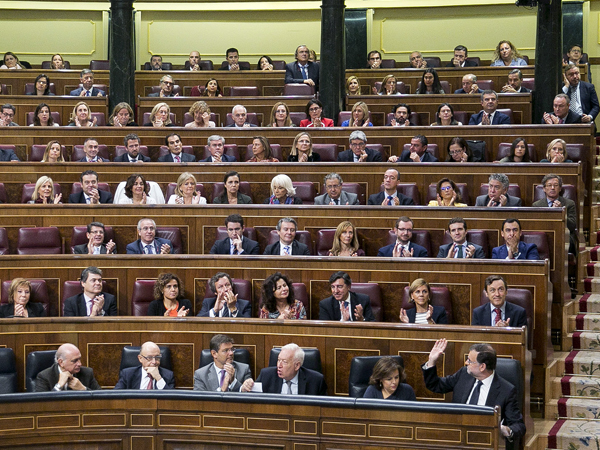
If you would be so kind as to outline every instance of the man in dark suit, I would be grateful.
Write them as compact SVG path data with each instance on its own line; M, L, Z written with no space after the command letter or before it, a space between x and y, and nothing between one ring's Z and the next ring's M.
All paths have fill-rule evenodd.
M339 271L332 274L329 280L332 294L333 295L320 301L319 306L319 320L348 321L375 321L371 306L370 299L367 295L357 293L350 291L352 281L350 277L346 272Z
M410 242L414 225L413 220L406 216L401 216L396 222L395 226L392 231L394 231L396 235L396 242L387 246L380 248L377 255L379 257L428 257L428 253L425 248L417 244Z
M75 390L83 391L86 390L101 390L100 386L94 377L93 369L81 366L81 354L78 348L72 344L63 344L57 350L55 356L55 363L50 367L38 373L36 378L35 389L36 392Z
M505 245L493 248L492 253L492 259L509 259L532 260L540 260L537 245L532 243L526 243L520 240L521 236L521 225L519 220L515 218L509 218L504 220L501 230L501 235L505 242Z
M160 91L158 92L148 94L148 97L161 97L165 98L170 97L177 97L180 95L173 93L174 82L173 78L169 75L164 75L160 81Z
M490 207L519 207L523 205L520 198L508 195L509 179L505 174L499 173L495 174L491 174L488 183L488 195L481 195L476 198L475 206Z
M306 45L301 45L296 48L295 54L296 62L286 64L285 84L300 83L307 84L314 87L316 93L319 89L319 79L320 67L318 63L309 61L309 50Z
M175 381L173 372L168 369L160 367L161 353L160 349L154 342L148 341L141 346L138 356L138 360L141 365L133 367L126 368L120 371L119 379L114 389L150 390L154 389L159 390L175 389Z
M542 119L542 124L571 124L582 123L582 115L579 114L571 110L570 105L571 100L568 95L561 93L556 95L553 101L553 112L550 114L545 112Z
M0 126L20 126L15 122L13 120L16 112L16 108L10 103L6 103L1 106L0 111Z
M222 136L218 135L212 135L208 137L208 149L211 155L208 157L199 161L200 162L235 162L238 160L233 156L231 156L224 154L224 146L225 140Z
M324 182L326 193L315 197L314 202L315 205L359 205L358 195L356 194L342 190L343 180L339 174L332 172L325 176Z
M231 214L225 220L225 224L228 236L227 238L216 241L210 251L210 254L235 255L242 255L259 254L259 243L243 236L244 228L244 221L242 216L238 214Z
M397 192L397 187L400 175L398 169L389 169L385 171L383 183L384 191L370 195L368 201L368 205L385 205L389 206L410 205L414 205L413 199L404 195L404 194Z
M407 126L414 126L414 124L410 122L411 112L410 106L405 103L398 103L392 107L391 113L394 115L389 124L386 124L386 126L398 127Z
M249 300L238 299L238 295L233 293L233 281L227 273L219 272L209 279L209 287L212 292L216 293L216 297L208 297L204 299L201 310L198 314L199 317L251 317L251 305Z
M152 55L150 62L150 70L155 71L161 71L163 70L162 63L162 56L160 55Z
M565 82L563 88L563 92L570 97L572 103L571 108L577 114L582 114L582 123L588 123L593 122L600 111L600 105L594 85L580 80L580 74L579 67L574 64L569 64L564 69L564 76Z
M20 161L20 160L17 156L12 149L0 149L0 161Z
M485 281L485 293L490 302L473 309L472 317L472 325L485 326L514 327L518 327L527 326L527 317L526 310L520 306L506 301L508 287L503 277L496 275L491 275Z
M83 69L80 74L80 81L83 86L70 92L71 96L93 97L102 96L106 96L105 92L95 87L93 87L94 77L92 70L88 69Z
M195 156L187 153L183 153L183 145L180 137L177 133L172 133L165 138L165 143L169 149L169 153L165 155L158 158L158 162L195 162Z
M234 71L245 70L249 70L249 68L239 64L239 51L235 48L229 48L226 52L226 58L227 62L222 65L218 70L225 70Z
M109 162L109 160L103 158L98 155L99 149L99 145L97 139L89 137L84 141L83 149L85 156L80 159L79 162Z
M449 233L452 239L452 243L443 245L440 246L437 257L440 258L478 258L482 259L486 257L481 246L472 242L467 242L467 232L468 228L465 220L459 217L455 217L450 220L448 227Z
M247 122L247 112L246 108L242 105L235 105L232 109L232 117L234 122L231 124L225 126L227 127L236 128L240 128L257 127L257 125Z
M302 367L304 360L304 352L297 344L291 343L282 347L278 358L276 367L267 367L262 369L256 381L262 383L262 391L266 393L284 394L291 395L327 395L327 386L322 374L313 370Z
M132 133L125 136L124 140L124 144L126 148L127 152L115 157L114 162L128 162L132 163L143 162L149 162L152 160L150 158L140 153L140 139L137 135Z
M475 61L467 60L468 50L464 45L459 45L454 48L454 56L452 60L445 67L454 67L458 68L471 67L475 67L479 65Z
M514 69L509 72L507 84L502 88L502 93L531 93L531 90L523 86L522 85L522 72L518 69Z
M64 303L63 312L63 317L75 317L118 316L117 306L115 296L102 291L102 272L98 267L90 266L83 270L81 276L80 281L83 292L77 295L67 298Z
M279 220L276 229L279 236L279 241L266 247L266 248L263 254L268 255L279 255L284 256L299 255L310 256L311 254L309 249L306 245L295 240L297 227L297 223L293 218L287 217Z
M465 74L462 79L462 88L455 91L454 94L480 94L484 91L478 87L477 82L477 78L475 74Z
M498 103L497 93L492 90L485 90L481 95L481 102L483 110L478 113L471 116L469 120L469 125L510 125L510 120L509 116L497 111Z
M443 353L447 344L445 338L436 342L429 355L429 359L422 367L426 388L435 393L453 393L453 402L473 405L490 406L500 406L502 421L500 427L500 431L507 441L507 448L519 448L518 444L519 438L525 435L526 429L522 414L519 410L516 387L495 373L497 359L495 350L488 344L475 344L470 347L468 357L464 366L457 372L447 377L439 378L437 374L436 362Z
M86 170L80 175L80 180L82 187L82 191L78 193L71 193L68 200L69 203L90 204L112 204L113 200L112 193L98 189L98 174L92 170Z
M137 227L139 239L127 245L126 250L126 254L167 254L174 253L173 245L170 240L156 237L156 224L154 220L147 218L143 218L138 222Z
M211 338L210 345L210 351L213 358L213 362L195 371L194 376L194 390L199 391L238 392L247 392L251 391L254 384L248 364L234 361L233 338L222 334L217 334Z
M370 149L366 147L367 138L364 132L360 130L355 130L350 135L349 139L350 145L350 149L344 151L338 154L337 161L340 162L382 162L382 158L380 152Z
M87 225L87 235L88 243L78 245L73 247L73 254L116 254L116 245L111 239L108 243L104 244L105 234L105 228L103 223L99 222L93 222Z
M432 154L427 151L428 139L423 135L416 135L411 139L410 148L409 150L404 150L399 157L395 155L390 156L388 162L438 162L438 159Z

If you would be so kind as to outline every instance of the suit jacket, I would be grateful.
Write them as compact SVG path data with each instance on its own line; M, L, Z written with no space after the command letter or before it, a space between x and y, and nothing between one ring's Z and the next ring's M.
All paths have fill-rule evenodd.
M327 386L323 375L313 370L301 366L298 373L298 395L327 395ZM262 383L262 388L264 393L269 393L280 394L282 390L283 379L278 376L276 367L267 367L262 369L256 381Z
M577 227L577 219L576 206L573 200L560 196L559 195L558 200L563 206L567 208L567 227L571 233L574 233ZM537 201L532 204L533 207L548 207L548 203L545 197Z
M114 388L115 390L124 389L128 389L139 390L141 383L141 365L139 366L126 368L120 371L119 379ZM173 372L165 368L159 366L158 369L160 374L165 381L166 384L164 390L175 388L175 381ZM154 384L154 389L156 389L156 381Z
M600 105L596 91L594 85L590 83L583 81L579 81L579 87L580 101L582 108L584 114L592 116L594 121L600 110ZM565 94L570 95L568 90Z
M518 327L527 326L527 319L526 310L520 306L509 302L505 302L505 318L510 318L510 327ZM489 302L474 309L472 315L472 325L487 326L491 326L491 305Z
M334 127L335 125L334 121L331 119L323 117L321 117L321 121L323 125L323 127ZM309 117L309 119L304 119L300 121L299 127L312 127L312 121Z
M352 193L342 190L340 195L339 200L340 205L359 205L359 202L357 194ZM331 199L328 194L324 194L317 196L314 200L314 205L329 205Z
M475 251L474 258L485 259L486 257L481 246L471 242L467 242L467 246L472 245L475 247ZM440 258L446 258L451 247L454 243L448 243L450 244L441 245L439 249L437 257Z
M417 244L410 242L409 245L409 250L413 250L413 257L428 257L428 253L425 248ZM396 242L394 243L383 247L379 249L377 256L380 257L393 257L393 252Z
M577 114L573 111L569 110L567 115L564 120L564 124L575 124L582 123L582 116ZM546 125L546 123L543 118L542 119L541 123ZM549 114L556 117L557 116L553 113Z
M422 157L422 161L420 162L437 162L439 161L435 156L430 153L426 151L423 155ZM400 157L400 161L403 162L413 162L413 161L410 157L411 152L409 151L411 150L405 150L401 153Z
M74 246L73 253L74 254L88 254L88 243L78 245ZM107 249L105 244L103 242L100 247L100 254L107 254ZM113 251L112 254L115 254L115 251Z
M319 320L336 320L339 322L342 318L342 313L340 310L340 302L335 299L333 295L324 299L319 302ZM350 291L350 314L352 318L354 322L354 310L357 305L361 305L363 309L363 317L365 318L365 322L375 322L375 317L371 308L371 300L368 295L362 294L358 294L355 292Z
M212 247L209 253L212 254L230 255L231 241L229 237L221 240L217 240ZM259 255L259 244L255 241L248 238L244 236L242 240L242 247L243 251L242 255L249 254Z
M512 196L505 194L507 200L506 207L522 207L522 202L520 198ZM489 195L481 195L476 198L475 206L481 206L486 207L490 200Z
M106 96L105 92L95 87L92 87L91 97L95 97L99 94L102 96ZM83 87L79 87L79 88L72 91L70 93L71 96L80 96L83 90Z
M240 204L252 204L252 198L238 191L237 196L237 203ZM219 196L214 198L213 203L216 204L228 204L227 195L226 191L222 195L224 194L225 197Z
M164 317L166 310L163 299L158 300L154 300L149 304L147 312L147 316L155 316ZM189 310L189 312L193 312L193 308L189 299L181 298L176 301L178 301L178 309L184 308Z
M141 239L139 239L127 245L126 250L126 254L145 254L144 247L141 242ZM175 253L173 245L171 241L167 239L164 239L159 237L155 237L154 242L155 250L156 254L160 254L160 249L163 244L167 244L171 247L170 254L174 254Z
M97 156L97 160L99 161L92 161L95 162L110 162L110 160L100 157L102 156ZM76 162L88 162L86 155L79 160Z
M526 430L521 412L519 411L516 388L510 383L495 373L486 401L486 406L492 407L497 405L501 407L501 416L504 421L504 425L509 426L513 432L515 437L520 437L524 435ZM468 374L466 365L453 375L441 378L438 377L436 367L423 369L423 374L426 386L430 391L437 393L444 393L453 392L453 402L466 404L476 379Z
M455 90L454 94L467 94L467 93L464 89L460 88L462 89ZM483 90L479 89L476 92L476 94L480 94L483 93Z
M229 64L225 62L225 65L220 67L216 70L224 70L229 71ZM251 69L245 66L240 64L239 66L239 70L249 70Z
M58 364L54 363L52 366L38 373L36 378L35 391L38 392L45 392L52 391L54 387L59 381L59 375ZM101 390L100 386L94 377L92 368L82 366L79 372L73 375L75 378L79 379L82 384L89 390Z
M299 255L310 256L311 254L309 248L304 244L296 240L294 240L292 244L292 255ZM279 241L274 244L267 246L263 254L266 255L275 255L280 256L280 243Z
M386 195L385 191L378 192L380 193L370 195L368 199L368 205L381 205ZM413 199L402 194L398 192L397 195L399 199L401 205L414 205Z
M180 154L181 162L195 162L195 156L187 153L181 152ZM158 158L158 162L174 162L174 161L170 152L165 155Z
M235 157L224 154L222 156L222 162L236 162L237 160ZM199 161L200 162L213 162L213 160L212 156L210 156L206 158Z
M478 65L476 62L471 60L465 59L464 65L460 67L477 67ZM452 61L452 60L448 63L447 63L446 67L455 67Z
M238 298L236 305L238 312L237 317L242 317L251 318L251 305L249 301ZM199 317L210 317L210 311L214 306L216 302L216 297L209 298L204 298L201 310L197 315ZM226 310L227 308L225 305L224 307Z
M520 253L517 259L522 260L539 260L541 259L539 255L537 245L532 243L527 243L520 241L518 245L518 249ZM498 247L493 248L492 253L492 259L506 259L508 255L508 250L506 244Z
M509 116L506 115L500 112L495 112L491 125L509 125L511 124ZM470 117L469 121L469 125L479 125L482 121L484 112L483 110L478 113Z
M532 92L531 89L524 87L526 86L521 86L521 88L519 92L517 93L530 93Z
M247 122L243 125L247 126L246 125L250 127L257 127L257 125ZM227 127L236 128L236 126L236 124L234 123L224 126ZM244 128L242 127L237 127L238 128Z
M366 162L383 162L382 160L381 153L377 151L371 149L367 147L364 151L368 154ZM352 150L348 149L338 154L337 161L340 162L354 162L354 154Z
M194 385L193 389L197 391L216 391L220 386L220 381L218 378L214 362L211 363L199 369L194 372ZM245 380L251 378L251 374L249 365L244 363L233 361L232 364L235 369L235 378L236 382L232 387L232 383L229 384L227 391L232 392L240 392L241 386Z
M435 324L449 324L446 310L443 306L439 306L433 305L433 311L432 318ZM410 323L415 323L416 317L416 307L415 307L405 310Z
M83 317L87 316L87 309L85 301L84 294L80 292L80 294L70 297L65 300L63 311L63 317ZM117 316L118 314L117 306L115 296L101 291L101 295L104 295L104 303L103 308L104 316Z
M300 83L304 83L304 79L298 64L297 61L286 64L286 68L285 79L285 84ZM313 80L314 84L315 92L319 91L319 79L320 67L318 63L308 61L307 66L308 78Z
M103 190L98 190L99 194L99 204L113 204L113 197L111 193ZM68 203L86 204L85 196L82 190L81 192L72 194L69 195Z
M46 317L47 315L45 310L42 304L37 302L33 302L29 301L26 305L26 309L29 317ZM6 304L0 305L0 318L10 318L14 317L14 304L10 303Z
M124 154L118 156L114 158L113 162L130 162L128 153L124 153ZM137 160L140 160L144 162L150 162L151 160L150 158L140 153L138 153Z
M148 97L160 97L160 92L154 92L156 93L152 93L148 94ZM172 92L168 95L161 98L166 98L175 97L175 94Z
M20 161L20 160L14 152L13 150L7 149L0 149L0 161Z

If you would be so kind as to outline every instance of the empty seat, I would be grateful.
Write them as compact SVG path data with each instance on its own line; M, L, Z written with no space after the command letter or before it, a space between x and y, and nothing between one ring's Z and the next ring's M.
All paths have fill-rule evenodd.
M283 96L310 96L314 95L314 87L307 84L301 83L291 83L286 85L285 83L283 91Z
M271 156L274 158L278 159L279 161L283 161L283 153L280 144L270 144L271 150ZM252 150L252 144L248 144L245 156L245 161L249 160L254 156Z
M295 126L299 126L301 121L306 119L307 117L305 112L297 112L291 111L289 115L292 122Z
M319 154L321 158L321 162L336 162L338 156L339 150L337 144L313 144L313 151Z
M418 187L415 183L398 183L397 188L397 192L402 194L412 199L415 205L420 205L420 197ZM383 183L380 187L380 192L384 191Z
M371 307L375 321L379 322L383 320L383 304L380 286L378 283L352 283L350 290L354 292L366 295L370 298Z
M7 233L6 228L2 227L0 227L0 255L5 255L9 254L9 246Z
M258 114L256 113L247 113L246 122L249 123L253 124L260 127L261 126L261 122L259 120ZM228 126L234 123L233 117L231 113L227 113L226 120L226 124L224 125ZM261 118L262 121L262 114L260 114Z
M36 351L28 353L26 361L26 392L35 392L36 388L36 378L38 373L50 367L54 364L54 361L56 350L47 350L43 351Z
M310 318L310 302L308 297L308 293L305 284L296 282L297 283L292 283L295 295L295 299L301 302L305 308L307 314L307 318Z
M147 313L149 305L154 299L154 292L155 280L136 280L134 283L132 297L132 305L131 312L133 316L147 316Z
M233 157L237 160L235 161L240 161L240 156L237 144L225 144L224 147L223 154ZM210 149L209 151L208 145L204 145L204 151L203 155L201 159L205 159L211 156Z
M0 84L0 93L3 95L9 95L9 87L5 84Z
M532 91L536 90L535 89L535 78L523 78L521 86L529 89Z
M27 204L32 198L33 194L35 190L35 183L27 183L23 185L22 192L21 203ZM55 195L60 194L61 192L61 187L59 183L53 183Z
M490 79L482 80L478 79L476 83L481 90L495 90L495 85L494 81Z
M42 279L31 279L29 281L31 285L30 302L35 303L39 303L43 306L47 316L58 316L56 308L56 305L50 302L46 281ZM1 295L1 299L0 303L4 304L8 303L9 290L12 280L7 280L2 282Z
M300 198L304 204L314 204L314 199L317 193L315 184L311 182L292 182L293 186L296 190L296 197Z
M445 308L449 324L453 324L453 318L451 297L450 292L446 286L430 286L430 304L434 306L440 306ZM410 286L406 286L403 291L402 303L401 307L404 309L411 309L415 307L414 303L410 301L409 290L410 292Z
M373 371L373 369L378 360L384 356L362 356L352 358L349 374L349 396L355 398L362 398L369 384L369 381ZM404 367L403 357L397 355L390 356L403 367Z
M538 251L538 253L541 259L550 259L549 249L548 238L545 232L539 231L521 231L521 240L526 243L531 244L536 244Z
M384 69L391 68L396 68L396 60L394 59L382 59L381 61L380 68Z
M455 183L462 199L462 203L469 205L470 203L470 199L469 194L468 187L466 183ZM437 200L437 193L436 191L437 183L431 183L428 188L427 196L426 200L426 204L433 200Z
M303 348L305 354L304 363L301 365L304 367L322 373L322 365L321 360L320 353L319 349L313 348ZM272 348L269 355L269 367L277 366L277 360L281 350L281 348Z
M32 255L41 254L45 255L52 254L60 254L64 253L63 247L59 231L57 227L37 227L33 228L20 228L18 233L17 254L22 255Z
M282 60L272 60L273 69L276 70L285 70L286 68L286 61Z
M110 64L109 60L91 60L90 63L90 67L89 67L92 71L97 70L110 70Z
M329 250L332 248L336 229L322 229L317 231L316 248L316 256L329 256Z
M512 109L508 108L498 108L497 111L508 116L510 120L510 123L513 124L515 123L513 119L513 114Z
M230 86L229 96L246 96L255 97L261 95L259 88L255 86Z
M423 57L423 60L427 62L427 67L441 67L441 58L436 56L431 56L427 57Z
M85 157L84 146L82 145L73 145L73 151L71 157L71 161L75 162L79 161ZM102 158L103 160L110 161L109 153L108 148L105 144L98 144L98 156Z
M481 65L481 61L480 57L467 57L466 60L468 61L475 62L477 67Z
M176 85L173 85L172 93L175 95L179 95L180 96L184 94L180 85L174 84ZM151 89L150 93L154 94L159 93L160 93L161 89L161 86L152 86Z
M467 230L467 242L471 242L481 246L482 247L485 258L490 258L490 251L487 234L484 230ZM451 234L446 230L443 238L442 245L448 244L452 242ZM436 255L431 256L437 256L437 252Z
M17 374L15 356L12 348L0 348L0 394L9 394L17 392Z
M72 231L70 245L71 253L73 253L75 246L83 244L87 244L89 241L87 237L87 226L75 226ZM106 244L111 240L115 241L114 231L112 226L105 226L105 230L104 243Z
M221 183L213 183L213 190L211 202L215 202L213 200L223 194L224 190L224 183L220 182ZM250 183L246 181L242 181L239 185L239 191L243 194L252 197Z
M180 229L177 227L157 227L156 232L156 236L161 238L170 240L174 246L171 250L171 254L182 254L183 252L182 238Z
M122 351L121 360L119 370L120 371L127 368L141 366L138 357L140 353L141 347L139 346L125 346ZM160 367L170 370L172 370L172 362L171 353L169 348L164 346L159 346L160 351L161 355Z

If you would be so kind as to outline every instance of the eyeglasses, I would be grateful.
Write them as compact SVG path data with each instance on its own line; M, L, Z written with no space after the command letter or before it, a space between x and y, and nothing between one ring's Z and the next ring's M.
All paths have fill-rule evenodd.
M468 358L467 357L466 364L468 365L475 364L479 363L476 361L472 361Z
M363 142L359 142L361 143L350 143L350 147L357 148L363 148L367 145Z
M312 107L314 108L310 108L309 111L310 112L317 112L321 110L321 108L319 107Z
M152 356L147 356L139 354L147 361L150 362L154 360L155 361L160 362L162 355Z
M461 150L457 150L453 151L450 151L449 154L452 155L458 155L463 153L463 151Z
M452 186L444 186L446 187L441 187L440 190L443 191L447 191L453 189Z
M168 86L171 86L175 83L171 82L163 81L163 85L164 84Z
M326 185L326 189L329 190L336 190L340 188L342 186L338 184L334 184L336 185Z
M560 188L560 185L558 184L546 184L545 187L547 188L556 189Z

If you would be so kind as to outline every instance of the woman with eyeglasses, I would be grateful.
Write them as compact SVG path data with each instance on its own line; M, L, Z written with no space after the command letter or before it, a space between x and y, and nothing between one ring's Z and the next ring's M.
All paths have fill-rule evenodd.
M445 162L473 162L473 156L471 151L465 139L459 137L455 137L450 140L447 147L447 157Z
M306 107L306 114L309 119L303 119L300 123L300 127L334 127L334 120L322 117L323 104L320 101L315 99L311 99L308 103Z
M437 200L431 200L428 205L429 206L464 207L468 205L461 203L462 198L459 191L455 183L451 180L447 178L443 178L438 182L436 186Z

